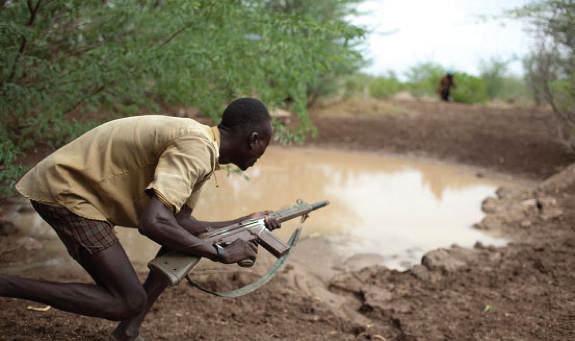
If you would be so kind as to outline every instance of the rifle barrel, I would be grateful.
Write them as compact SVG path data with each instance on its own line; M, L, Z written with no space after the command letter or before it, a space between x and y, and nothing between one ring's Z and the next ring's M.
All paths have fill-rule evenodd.
M278 219L282 222L284 222L303 215L320 208L325 206L329 204L329 201L322 201L311 205L304 202L301 202L293 206L277 211L271 213L268 215Z
M326 206L330 203L327 199L326 201L322 201L315 203L310 206L312 206L312 210L315 210Z

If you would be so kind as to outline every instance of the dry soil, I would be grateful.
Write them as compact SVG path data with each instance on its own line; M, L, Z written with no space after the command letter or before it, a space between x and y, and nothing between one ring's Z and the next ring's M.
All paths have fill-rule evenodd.
M252 294L236 299L216 298L198 291L186 284L166 290L143 324L142 335L148 340L569 340L575 339L575 166L570 166L574 159L551 135L552 115L545 109L513 106L491 107L420 101L361 102L347 101L312 108L311 117L320 135L307 144L316 147L408 155L478 167L477 177L493 172L527 180L535 185L523 188L499 188L496 197L484 200L485 219L477 223L476 227L502 233L512 241L505 247L489 247L478 244L472 250L455 247L431 251L423 257L421 264L402 272L374 266L352 271L339 261L322 240L305 240L298 244L294 257L281 273L265 286ZM43 312L28 310L27 305L43 306L22 300L0 298L0 340L106 340L114 322L74 315L54 309ZM5 221L0 230L0 268L42 259L41 243L25 242ZM214 265L212 271L203 271L196 279L217 290L231 289L254 280L257 272L220 272ZM80 270L44 267L26 271L24 275L48 280L89 282L90 278ZM2 210L14 209L8 202L3 204Z

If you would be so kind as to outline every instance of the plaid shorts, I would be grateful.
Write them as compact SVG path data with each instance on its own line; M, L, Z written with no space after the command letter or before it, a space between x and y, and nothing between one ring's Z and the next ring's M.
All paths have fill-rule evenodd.
M32 205L39 215L55 230L59 237L65 245L69 253L75 260L79 260L79 248L82 247L90 254L94 254L111 246L119 242L114 232L112 224L106 221L93 220L81 217L75 214L63 207L56 207L42 204L31 200Z

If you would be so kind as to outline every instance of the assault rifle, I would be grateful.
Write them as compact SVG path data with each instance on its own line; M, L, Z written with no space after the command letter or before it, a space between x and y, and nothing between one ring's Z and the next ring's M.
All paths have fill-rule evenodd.
M278 258L282 257L290 250L290 246L274 235L266 226L264 221L265 216L249 219L215 230L203 233L197 236L213 244L218 244L224 246L229 244L239 238L248 241L256 241L274 256ZM160 255L147 264L150 270L163 275L167 278L171 286L179 284L199 261L201 257L198 257L183 253L174 251L169 251ZM329 201L323 201L312 204L308 204L302 200L298 200L296 204L288 208L273 212L267 215L276 218L282 222L301 216L307 217L308 213L325 206L329 204ZM252 261L248 259L237 263L241 266L249 266L254 265Z

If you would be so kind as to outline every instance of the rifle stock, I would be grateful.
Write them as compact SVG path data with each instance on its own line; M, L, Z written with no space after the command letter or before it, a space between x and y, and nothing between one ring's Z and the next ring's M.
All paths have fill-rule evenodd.
M264 217L251 219L216 230L200 234L198 237L214 244L226 245L239 238L246 240L255 240L278 259L283 256L289 251L290 246L277 237L265 226ZM148 263L149 269L164 276L169 282L172 287L180 283L199 261L202 258L179 252L173 251L168 251L159 255ZM328 205L330 201L323 201L310 205L303 201L299 200L296 204L288 208L270 213L269 216L276 218L282 222L301 216L305 216L312 211ZM237 263L241 266L250 266L254 264L250 259Z

